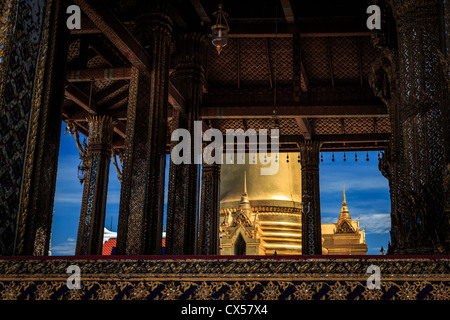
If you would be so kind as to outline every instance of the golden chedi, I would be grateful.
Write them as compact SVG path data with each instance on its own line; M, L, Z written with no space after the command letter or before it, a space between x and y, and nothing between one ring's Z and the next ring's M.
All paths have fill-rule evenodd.
M220 202L220 219L221 255L243 254L252 255L266 255L279 254L300 255L302 250L301 241L301 167L297 161L286 162L286 154L280 154L278 160L279 168L277 173L273 175L260 175L260 168L265 164L257 163L249 163L247 154L245 164L222 164L221 169Z

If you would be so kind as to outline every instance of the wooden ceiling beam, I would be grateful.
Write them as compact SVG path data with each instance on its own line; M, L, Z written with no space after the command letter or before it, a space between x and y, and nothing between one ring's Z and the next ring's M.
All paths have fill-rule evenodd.
M334 89L335 84L334 79L334 74L333 61L331 45L331 41L330 38L327 38L327 59L329 67L330 72L331 84Z
M70 34L73 35L93 34L101 34L101 31L94 25L90 19L85 16L81 16L81 28L79 29L74 29L70 30Z
M358 53L358 63L360 79L360 84L362 88L364 86L363 79L363 68L362 51L362 44L360 39L356 39L357 43Z
M267 65L269 80L270 87L272 90L274 86L273 83L274 81L272 68L271 63L270 51L269 38L266 38L266 48L267 62L266 60Z
M377 151L381 151L385 150L387 146L387 142L382 142L384 143L376 143L352 144L354 143L344 145L342 144L323 144L320 150L322 152L360 152ZM336 159L336 161L341 161L338 159Z
M211 24L211 20L209 17L200 1L201 0L190 0L190 2L194 8L200 18L203 22L204 24L209 25Z
M346 37L352 36L357 37L370 37L371 35L370 31L365 27L365 23L359 24L354 21L342 21L307 22L298 21L295 23L278 23L277 28L277 33L274 32L274 23L268 23L253 24L247 23L230 23L230 28L231 30L228 36L230 38L266 37L291 37L295 34L297 34L301 37Z
M74 0L75 2L87 16L91 19L94 24L109 40L126 58L131 64L141 70L152 72L152 67L150 61L150 55L140 44L123 24L114 14L103 1ZM184 100L180 93L175 89L173 85L169 82L169 102L176 108L180 108L184 111Z
M303 92L307 92L308 91L310 86L309 84L309 80L306 73L304 66L302 61L300 61L300 65L301 81L300 85Z
M126 126L122 121L118 120L116 120L116 124L114 130L114 131L124 139L126 138Z
M240 87L241 69L241 62L240 45L240 40L238 37L237 42L237 85L239 89Z
M99 104L103 104L117 94L117 93L125 90L128 91L129 85L128 81L114 81L113 83L106 87L96 92L95 94L97 101Z
M368 134L336 134L320 135L316 135L314 138L321 142L328 143L359 143L374 142L372 143L379 142L387 142L392 134L389 133L372 133Z
M185 100L183 96L179 92L172 83L169 83L169 87L168 89L169 93L169 97L168 101L173 108L180 111L180 112L184 112L185 110Z
M87 114L99 114L99 108L97 104L93 99L89 99L89 97L82 91L73 85L68 83L65 90L65 96L77 104L82 108L87 111ZM115 126L114 131L123 137L125 134L125 129Z
M289 23L295 23L295 20L293 11L292 6L290 0L280 0L283 10L286 22Z
M129 91L129 84L128 82L122 83L124 82L115 82L114 84L106 88L111 88L111 90L101 90L100 92L96 93L96 97L98 105L103 106L101 105L105 105L108 103L118 95L120 94L124 94L124 93L128 95ZM117 83L122 85L116 85L118 86L114 85Z
M291 105L277 106L277 115L281 118L289 118L296 117L313 118L336 117L388 117L387 107L384 105L333 105L309 106L301 106L294 103ZM226 106L220 107L204 106L200 109L201 119L239 119L246 118L250 119L255 118L272 118L273 106L266 105L264 106L255 105L251 106Z
M124 90L110 99L105 101L100 107L106 111L107 110L113 110L118 108L124 104L128 99L129 92L126 90Z
M89 96L87 95L80 89L74 85L70 83L66 83L65 94L66 98L70 99L82 108L92 114L98 113L98 107L95 101L92 98L90 102L89 100Z
M305 139L311 139L312 135L312 131L311 127L307 118L303 117L295 117L296 122L299 127L301 132Z
M85 36L88 40L89 44L89 48L103 58L109 65L109 67L120 67L128 64L128 62L116 49L111 47L103 36L95 35L89 35Z
M122 67L118 68L104 68L88 69L68 70L66 73L66 77L67 81L72 82L85 82L93 80L127 80L131 78L131 68L127 67Z
M151 70L150 57L147 52L134 37L130 32L103 1L74 0L75 4L78 5L93 23L111 42L117 49L119 49L131 64L142 70Z
M64 107L63 112L64 115L67 120L78 121L85 121L89 114L86 110L78 107L75 111L66 109ZM128 109L124 108L120 109L110 110L106 113L115 119L115 120L126 121L127 117L127 110Z

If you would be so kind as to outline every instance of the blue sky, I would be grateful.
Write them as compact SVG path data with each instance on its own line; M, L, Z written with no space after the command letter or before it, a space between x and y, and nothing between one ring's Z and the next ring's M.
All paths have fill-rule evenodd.
M332 153L323 153L323 160L320 164L321 213L323 223L336 222L339 216L342 202L342 184L345 183L346 197L350 213L353 219L360 217L360 225L362 229L366 225L366 242L368 246L368 254L378 254L382 245L386 250L389 239L390 221L390 204L388 182L381 174L378 169L377 152L369 152L370 161L366 161L366 153L358 152L358 162L354 161L355 153L347 153L347 161L343 162L343 153L335 153L335 162L331 161ZM53 255L74 255L77 235L83 187L77 177L77 169L80 161L74 138L64 134L65 124L63 122L54 208L51 249ZM105 225L111 230L111 216L113 220L113 231L117 231L117 227L120 197L120 186L115 169L111 161ZM167 198L167 180L166 182L166 200Z

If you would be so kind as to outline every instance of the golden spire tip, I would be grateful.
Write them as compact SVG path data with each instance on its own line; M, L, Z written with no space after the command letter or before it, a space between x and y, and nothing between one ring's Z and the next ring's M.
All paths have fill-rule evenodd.
M346 200L345 189L345 185L343 182L343 204L346 204Z
M247 194L247 190L246 179L246 170L244 173L244 194Z

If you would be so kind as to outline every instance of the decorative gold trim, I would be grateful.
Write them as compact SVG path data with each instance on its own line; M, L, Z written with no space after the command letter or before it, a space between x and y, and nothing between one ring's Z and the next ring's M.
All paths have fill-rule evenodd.
M4 88L6 82L5 80L9 65L9 59L14 28L17 17L17 10L18 0L5 0L0 6L0 98L4 97L3 96ZM2 108L2 101L0 101L0 111Z
M46 9L40 45L40 49L36 67L36 75L33 87L34 88L30 113L30 118L28 128L26 149L23 174L20 192L20 199L17 217L16 230L16 236L14 250L14 255L21 255L24 251L24 247L26 227L26 223L30 198L31 186L31 182L33 171L35 165L34 161L37 142L37 137L39 125L39 121L41 117L41 105L42 101L47 57L48 52L50 19L53 6L53 1L48 1L46 5Z

